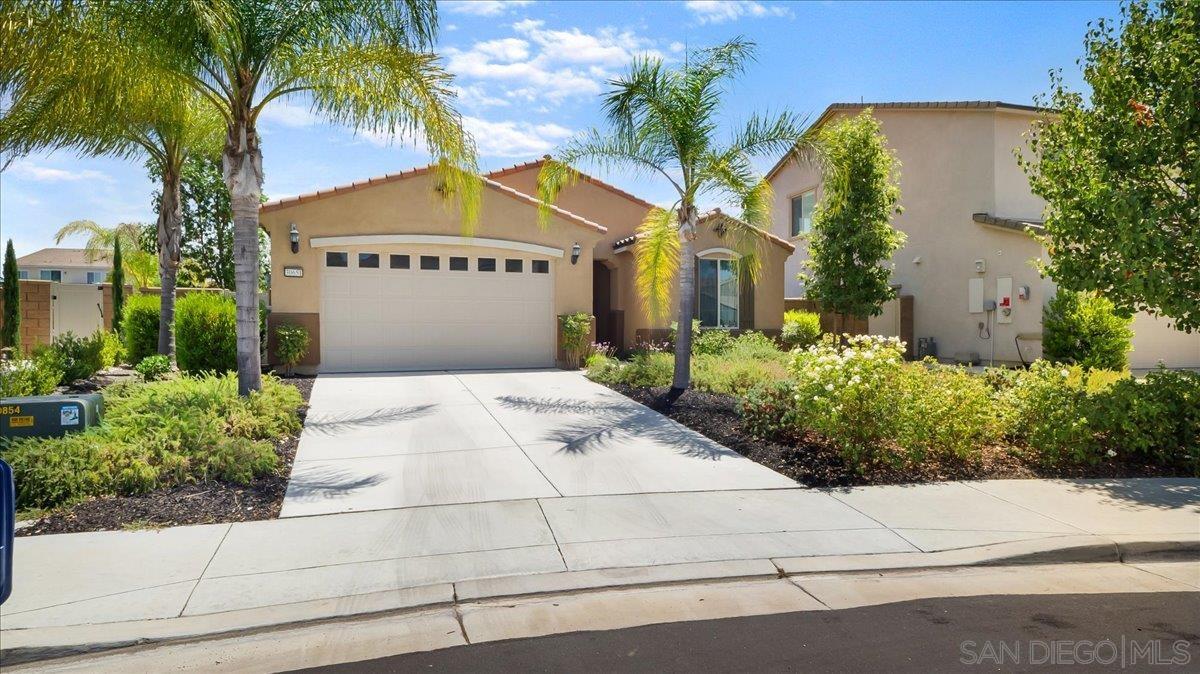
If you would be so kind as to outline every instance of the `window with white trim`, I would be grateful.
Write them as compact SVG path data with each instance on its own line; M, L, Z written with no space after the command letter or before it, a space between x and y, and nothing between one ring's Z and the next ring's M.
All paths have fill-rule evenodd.
M86 273L86 284L99 284L103 283L107 275L107 272L90 271Z
M697 260L698 266L697 280L698 286L698 314L702 327L727 328L737 328L739 324L739 294L738 275L734 261L726 258L701 258Z
M791 227L790 234L794 237L809 232L811 228L813 214L815 207L815 190L810 190L791 198Z
M61 282L62 278L62 270L48 270L44 269L39 271L39 276L40 280L47 281Z

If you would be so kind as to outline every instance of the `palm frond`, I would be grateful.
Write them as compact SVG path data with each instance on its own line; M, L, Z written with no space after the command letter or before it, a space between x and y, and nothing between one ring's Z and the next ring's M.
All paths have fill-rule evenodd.
M478 175L474 143L453 106L455 94L451 86L452 78L435 55L386 44L359 44L341 43L309 49L281 61L277 74L287 85L278 92L304 89L311 97L313 110L331 121L359 131L423 144L435 159L448 192L457 199L466 228L477 222L482 185ZM255 109L256 115L273 100L269 94Z
M680 249L679 224L675 212L655 207L649 211L637 231L637 241L634 248L636 267L635 285L650 318L656 321L665 317L668 311L675 280L680 266Z
M578 179L578 167L594 168L604 172L620 169L635 175L657 174L663 176L682 194L681 187L668 171L668 163L672 155L670 148L654 143L655 139L638 134L615 131L610 134L605 134L596 129L590 129L573 138L555 151L553 159L544 163L538 177L538 197L543 203L539 211L539 223L545 227L551 212L549 205L556 201L562 189L574 184Z

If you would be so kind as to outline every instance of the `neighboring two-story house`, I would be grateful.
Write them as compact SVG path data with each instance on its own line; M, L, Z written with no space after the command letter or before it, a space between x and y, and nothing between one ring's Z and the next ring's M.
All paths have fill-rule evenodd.
M1033 107L999 102L969 101L854 104L832 104L815 122L816 127L871 107L900 163L901 213L892 224L907 235L906 245L892 257L893 281L902 295L912 295L912 338L933 340L939 358L1015 364L1041 356L1042 310L1056 289L1052 281L1041 277L1032 262L1045 256L1043 248L1028 232L1039 230L1045 203L1033 194L1013 152L1025 146L1024 134L1040 113ZM797 277L807 256L806 238L821 191L820 168L787 157L767 173L776 195L773 216L773 234L798 245L785 264L786 297L804 297L804 289ZM1141 314L1134 319L1135 336L1130 360L1132 368L1151 368L1160 360L1174 367L1200 367L1200 335L1190 335L1171 329L1168 320ZM893 310L870 320L870 331L895 335Z
M16 259L20 279L43 280L71 284L100 284L105 282L112 267L108 259L90 259L85 249L65 248L45 248Z

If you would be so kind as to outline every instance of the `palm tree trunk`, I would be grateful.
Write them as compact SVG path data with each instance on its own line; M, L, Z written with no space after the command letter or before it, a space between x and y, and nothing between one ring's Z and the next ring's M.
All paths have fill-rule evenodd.
M161 300L158 346L158 353L166 356L173 364L175 360L175 335L174 330L176 287L176 281L181 258L181 224L182 220L181 185L179 171L167 167L163 172L157 236Z
M692 336L692 325L695 312L696 289L695 284L695 264L694 241L698 217L695 207L689 203L680 208L682 212L680 234L681 240L680 255L679 312L675 344L675 359L672 386L664 399L665 406L669 406L683 394L690 384L690 371Z
M259 266L258 211L261 200L262 173L261 150L255 129L243 117L230 126L223 155L223 175L230 195L234 224L234 247L233 251L236 309L237 356L239 394L246 395L261 388L261 365L259 331Z

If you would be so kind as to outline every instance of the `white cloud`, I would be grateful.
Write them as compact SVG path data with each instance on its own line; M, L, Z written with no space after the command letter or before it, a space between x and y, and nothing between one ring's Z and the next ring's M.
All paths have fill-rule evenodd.
M509 120L495 121L473 116L463 116L463 126L476 142L478 154L485 157L527 157L545 154L575 132L556 123L539 123ZM357 133L357 137L375 146L388 147L398 144L423 148L423 135L395 136L386 133L363 130Z
M475 117L468 117L463 118L464 125L474 138L478 146L479 153L484 156L499 157L524 157L537 156L547 153L562 141L573 135L573 131L560 125L552 123L535 123L515 121L490 121Z
M302 128L314 125L321 121L319 117L311 112L307 107L293 104L285 100L277 99L265 106L258 118L259 122L267 126L279 126L293 128Z
M509 63L529 58L529 42L516 38L504 38L476 43L472 50L483 56L497 61Z
M532 4L532 0L451 0L440 4L450 13L480 16L499 16L511 10Z
M112 178L103 172L89 169L69 170L40 165L27 161L18 160L12 163L5 172L13 176L37 182L68 182L86 180L112 182Z
M685 4L686 8L696 16L701 24L708 23L721 23L729 21L736 21L743 17L755 18L772 17L789 17L793 14L788 7L776 4L765 5L754 0L688 0Z
M511 101L505 98L492 95L482 86L475 84L476 85L459 86L455 88L459 100L465 108L474 108L506 107L511 105Z
M525 19L511 25L517 36L478 42L465 49L447 48L447 67L462 81L470 81L477 99L495 101L507 98L522 101L546 101L555 104L574 96L593 96L601 92L603 82L638 54L661 55L654 47L654 42L632 32L606 28L588 33L578 28L548 29L542 20ZM470 103L464 95L464 104Z

